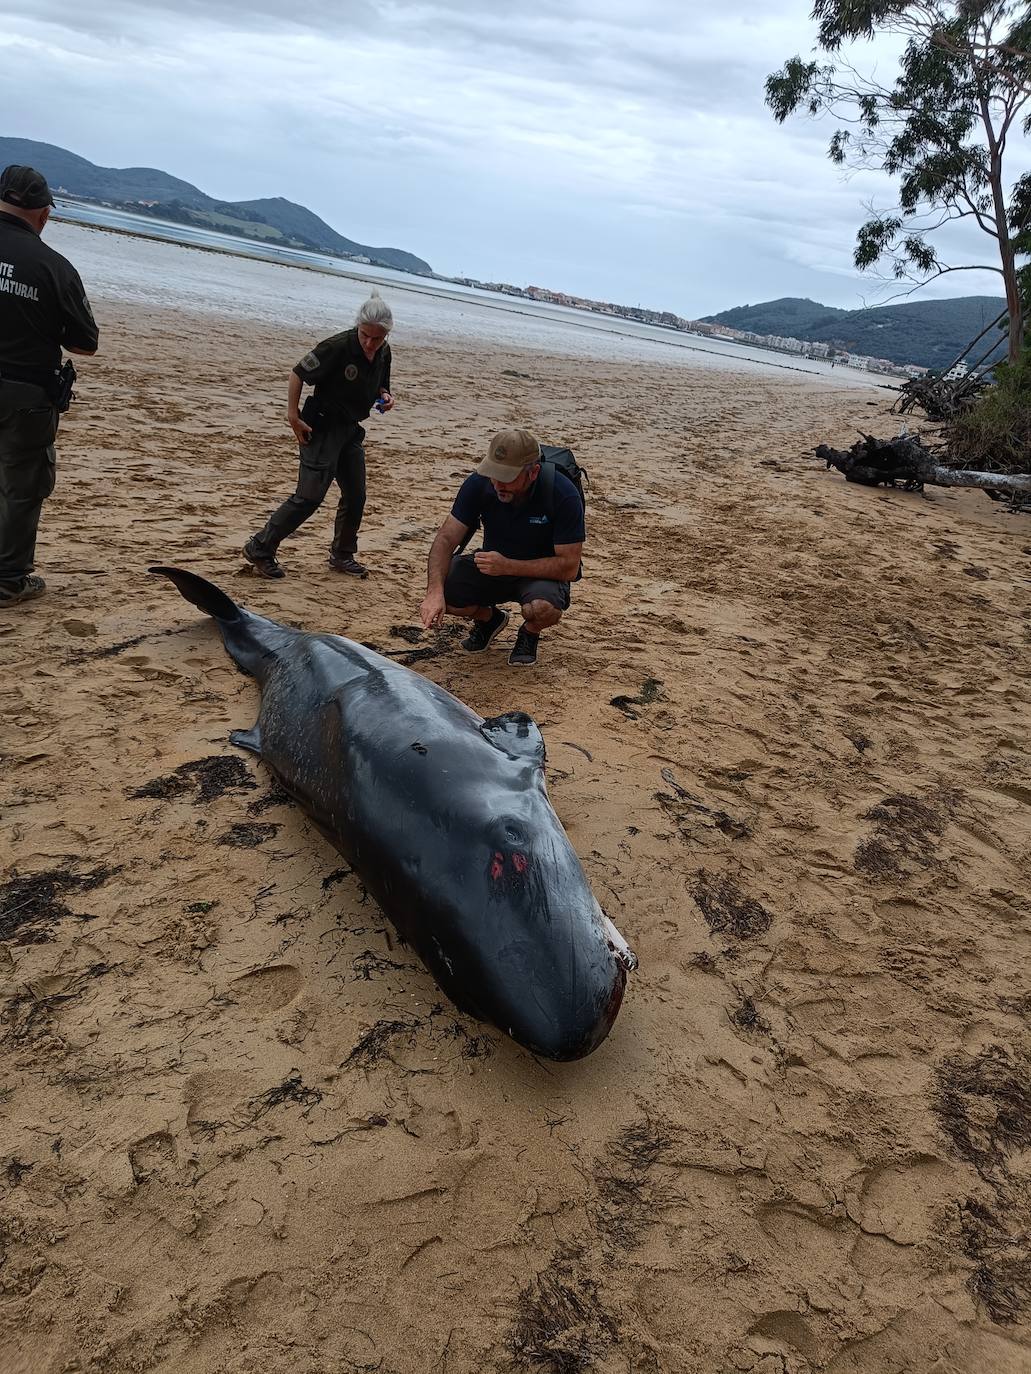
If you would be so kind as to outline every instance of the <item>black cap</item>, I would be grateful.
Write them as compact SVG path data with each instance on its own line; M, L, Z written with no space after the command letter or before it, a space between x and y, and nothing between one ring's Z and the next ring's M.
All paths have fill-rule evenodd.
M0 201L25 209L38 209L54 204L48 183L42 174L32 167L17 165L8 165L0 176Z

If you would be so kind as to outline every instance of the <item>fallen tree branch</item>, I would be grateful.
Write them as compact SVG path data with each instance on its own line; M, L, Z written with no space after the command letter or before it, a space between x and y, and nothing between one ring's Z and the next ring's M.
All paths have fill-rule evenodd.
M1007 474L954 469L938 461L939 451L926 448L918 436L905 435L888 440L880 440L868 435L847 451L836 450L825 444L818 445L813 452L828 465L842 472L847 481L865 485L902 486L904 490L919 491L927 484L949 487L970 487L1004 495L1016 506L1031 502L1031 474Z

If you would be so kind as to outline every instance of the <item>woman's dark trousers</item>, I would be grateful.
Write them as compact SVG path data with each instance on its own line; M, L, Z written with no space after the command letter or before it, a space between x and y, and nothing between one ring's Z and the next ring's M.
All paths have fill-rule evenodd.
M270 517L266 525L251 541L256 552L273 557L281 541L291 534L319 508L335 479L340 489L331 553L333 557L346 558L355 554L366 500L365 430L351 419L331 422L325 429L313 434L308 443L299 447L299 472L296 490Z

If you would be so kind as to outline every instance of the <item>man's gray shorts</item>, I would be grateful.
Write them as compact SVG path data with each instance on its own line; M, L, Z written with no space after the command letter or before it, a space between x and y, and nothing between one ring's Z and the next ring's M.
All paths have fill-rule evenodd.
M475 566L474 555L459 555L454 558L445 583L444 594L446 604L451 607L492 606L508 602L527 604L536 600L544 600L562 612L568 609L570 602L570 583L553 580L490 576L482 572Z

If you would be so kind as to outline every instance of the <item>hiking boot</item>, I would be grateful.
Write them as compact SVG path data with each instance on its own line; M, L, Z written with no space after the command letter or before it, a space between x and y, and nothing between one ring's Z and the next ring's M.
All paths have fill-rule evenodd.
M276 559L274 555L264 552L255 546L253 538L244 545L242 552L245 558L261 576L271 579L281 579L286 576L285 571Z
M12 606L40 596L46 591L46 585L43 578L35 575L28 575L18 584L5 587L0 585L0 608Z
M500 609L495 607L491 616L487 621L475 621L470 633L462 643L463 649L472 653L481 652L487 649L491 642L506 625L509 619L509 612Z
M515 643L508 660L510 665L523 666L530 666L536 664L539 639L539 635L528 631L525 625L519 629Z
M329 569L364 579L369 575L367 567L358 562L353 554L336 555L331 554L328 561Z

